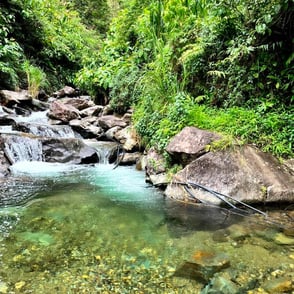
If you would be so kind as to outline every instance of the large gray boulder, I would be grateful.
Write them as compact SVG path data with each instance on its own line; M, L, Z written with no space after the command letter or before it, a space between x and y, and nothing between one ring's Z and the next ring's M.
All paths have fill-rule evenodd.
M45 162L56 162L63 163L80 164L97 163L99 160L97 153L95 149L87 145L82 141L78 139L72 138L41 138L42 145L42 149Z
M114 138L123 145L123 148L127 151L132 152L130 151L135 151L139 150L139 138L134 128L130 126L127 126L127 127L117 131L114 135Z
M79 94L77 90L69 86L65 86L65 87L59 90L54 93L53 92L53 97L59 98L68 97L75 97L79 95L77 94Z
M0 90L0 104L5 106L10 107L13 105L21 103L21 101L28 101L32 100L32 96L30 95L29 95L28 91L24 90L18 91L2 90Z
M120 118L114 115L102 115L98 120L100 126L106 131L114 127L118 126L123 128L127 126L127 123Z
M94 102L90 100L80 98L76 97L72 98L67 97L59 100L61 102L65 104L66 105L70 105L74 107L79 110L83 110L87 108L92 107L94 106Z
M65 105L65 104L61 102L56 100L56 101L51 102L49 110L48 115L49 118L62 121L63 123L67 123L71 120L76 119L80 117L79 110L71 105Z
M69 124L73 129L74 130L80 134L83 138L87 139L96 138L100 138L104 136L104 132L102 128L101 127L97 125L97 118L93 117L84 117L86 118L79 119L75 119L70 121Z
M208 152L207 146L213 142L219 140L221 137L217 134L210 132L198 129L194 127L185 127L182 131L172 138L166 149L166 150L173 158L175 162L185 165L189 163L198 157Z
M175 175L165 191L166 197L184 200L191 200L191 195L184 188L183 186L176 183L196 183L223 194L231 196L237 200L249 203L293 202L294 198L294 179L293 174L289 168L281 163L271 155L260 151L252 146L245 146L242 148L237 148L233 150L209 152L199 157L186 166L186 167ZM191 188L190 190L195 197L209 203L219 204L222 202L210 193L205 191L200 188Z
M91 116L95 116L97 117L101 114L103 110L103 106L99 105L95 105L90 107L89 107L82 110L80 110L80 115L83 117Z

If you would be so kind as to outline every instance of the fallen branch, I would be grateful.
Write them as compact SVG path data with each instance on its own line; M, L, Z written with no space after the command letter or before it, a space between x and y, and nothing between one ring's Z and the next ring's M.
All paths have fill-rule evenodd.
M220 193L202 185L192 182L188 181L187 183L183 182L175 182L173 183L183 185L188 188L190 186L202 189L203 190L210 193L220 200L224 202L232 208L243 212L247 212L237 207L228 200L230 200L242 205L252 210L257 213L261 214L267 217L267 214L262 211L251 206L239 200L233 198L233 197ZM189 193L186 189L186 191L196 199L201 202L203 202L196 197L195 197L191 191L189 189Z

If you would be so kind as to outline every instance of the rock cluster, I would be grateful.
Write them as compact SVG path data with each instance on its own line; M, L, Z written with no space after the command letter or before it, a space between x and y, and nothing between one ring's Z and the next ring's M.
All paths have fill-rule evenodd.
M115 142L125 153L120 159L120 164L135 164L138 159L141 155L139 152L140 148L138 137L135 131L130 124L132 113L131 109L125 114L120 116L114 113L109 106L95 105L89 96L80 96L78 91L67 86L62 89L54 93L51 97L47 97L46 102L34 99L29 95L27 91L16 92L4 90L0 91L1 106L0 111L0 125L3 126L0 132L0 156L1 164L0 175L5 176L8 174L8 166L14 162L13 158L9 158L5 152L7 148L9 138L14 136L23 137L28 137L32 140L38 140L42 145L43 152L42 156L44 161L50 162L73 163L77 164L82 163L95 163L99 161L98 157L94 148L90 146L86 145L86 139ZM47 111L49 124L41 122L19 122L18 117L20 113L23 117L30 114L34 111ZM10 127L10 131L3 131L3 127Z
M229 149L221 150L222 148L213 151L209 146L222 138L219 135L192 127L186 127L172 139L166 149L172 158L173 162L183 167L182 169L173 176L165 191L166 197L188 202L201 202L218 205L224 203L222 195L219 198L215 192L232 197L238 201L249 203L262 203L293 202L294 198L294 172L290 164L282 164L275 158L272 155L262 152L253 146L248 145L242 146L234 146ZM147 168L150 180L155 174L157 179L165 174L164 168L158 167L161 162L151 149L152 151L148 153L154 159L149 159L149 169ZM155 169L150 168L153 160ZM191 184L195 184L200 187L191 186ZM189 186L189 191L185 188ZM201 187L208 188L203 190Z

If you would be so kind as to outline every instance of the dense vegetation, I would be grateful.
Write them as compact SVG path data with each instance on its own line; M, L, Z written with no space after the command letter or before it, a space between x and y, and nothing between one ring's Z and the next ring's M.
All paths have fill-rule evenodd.
M3 45L0 49L0 87L22 86L25 81L23 63L29 61L29 68L39 69L47 75L47 82L51 87L70 82L75 84L95 97L99 101L109 100L115 110L122 113L131 106L135 108L134 125L145 143L163 149L170 137L187 125L218 131L226 135L227 142L223 142L224 146L232 142L231 138L237 138L240 143L250 142L278 156L285 157L293 156L294 137L293 86L293 0L161 0L99 1L89 0L79 1L43 0L6 0L1 4L0 19L0 41Z

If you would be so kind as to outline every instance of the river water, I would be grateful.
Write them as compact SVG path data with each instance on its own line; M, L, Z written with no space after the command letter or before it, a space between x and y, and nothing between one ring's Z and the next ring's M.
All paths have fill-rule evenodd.
M255 293L275 293L277 285L284 288L282 293L293 293L294 247L294 238L285 234L276 226L268 223L260 216L243 217L220 209L201 207L167 201L159 191L147 185L144 179L144 173L136 170L132 167L119 167L114 170L110 164L87 166L78 166L51 164L40 162L21 162L13 166L13 175L21 180L6 190L15 200L3 202L0 211L0 293ZM223 266L217 266L224 259ZM26 199L19 203L17 199Z

